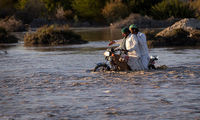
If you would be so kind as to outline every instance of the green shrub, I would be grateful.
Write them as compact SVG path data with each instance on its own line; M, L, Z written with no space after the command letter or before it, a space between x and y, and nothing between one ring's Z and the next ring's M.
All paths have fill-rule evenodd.
M127 0L127 2L124 0L124 2L126 2L129 7L129 8L131 11L131 12L135 13L139 13L143 15L149 15L149 10L150 12L151 7L158 3L162 1L163 0Z
M114 22L123 18L127 17L129 14L129 12L127 6L122 3L118 1L114 1L116 2L111 2L106 4L106 5L102 11L103 16L106 18L108 22Z
M19 19L23 21L23 23L27 24L31 23L34 19L45 16L45 17L48 16L47 11L43 2L40 1L42 0L19 0L18 4L17 5L18 10L15 14L15 16Z
M72 10L72 2L75 0L40 0L43 4L44 2L45 7L50 13L54 13L58 7L63 7L64 10Z
M101 18L101 11L105 4L105 0L74 0L72 4L72 6L75 11L80 17L88 19L94 19Z
M4 28L0 27L0 43L17 43L18 41L18 40L15 36L8 34L8 33Z
M195 17L195 10L193 8L192 9L188 3L177 0L163 0L162 2L157 4L158 5L153 6L151 10L151 16L156 19L166 19L173 16L173 17L178 18L188 18Z
M87 43L87 42L81 39L81 36L76 34L70 30L69 31L69 27L65 25L66 26L60 26L54 25L48 26L46 25L40 28L34 33L27 33L24 38L24 41L25 45L29 46L36 45L51 45L68 44L78 44Z
M14 14L16 10L15 7L15 6L18 1L16 0L0 0L0 18L5 18L6 16L10 16Z

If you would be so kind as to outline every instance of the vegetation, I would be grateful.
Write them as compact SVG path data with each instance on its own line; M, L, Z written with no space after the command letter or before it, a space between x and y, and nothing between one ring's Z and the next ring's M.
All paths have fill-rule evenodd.
M172 16L176 18L188 18L195 17L195 10L192 8L191 8L189 4L178 0L163 0L163 1L159 3L152 7L151 12L152 17L156 19L166 19Z
M8 34L8 33L4 28L0 27L0 43L17 43L18 41L18 40L15 36Z
M16 5L18 1L14 0L0 0L0 18L5 18L5 17L13 15L15 12L15 5Z
M106 20L107 23L116 21L127 16L132 13L138 13L144 15L150 16L156 19L166 19L172 17L178 18L191 17L200 17L200 0L196 0L192 2L184 2L181 0L0 0L0 18L4 18L7 16L11 16L13 15L20 19L23 23L27 24L31 23L35 19L41 18L50 19L62 19L75 22L80 21L87 21L91 22L96 21L96 22L105 23Z
M105 0L74 0L72 4L72 6L73 8L80 17L90 19L95 19L99 18L97 19L101 18L101 11L105 4Z
M124 0L125 4L126 2L127 4L128 5L131 12L135 13L139 13L143 15L150 15L150 12L149 12L152 6L156 5L157 4L163 0Z
M65 25L66 26L60 26L54 25L48 26L46 25L40 28L34 33L27 33L24 38L24 41L25 45L29 46L36 45L52 45L69 44L78 44L87 43L87 41L82 40L81 37L70 30L69 31L69 27Z
M196 10L196 18L197 16L200 20L200 0L196 0L192 2L191 1L190 5L192 8Z
M15 14L15 15L18 19L22 20L24 24L30 24L28 23L32 22L33 19L42 17L48 14L46 13L48 12L46 8L45 9L45 5L42 1L41 3L41 0L19 0L18 4L16 5L17 11Z
M123 3L119 1L117 1L113 2L107 3L102 12L103 16L107 19L108 22L113 22L119 20L128 16L129 14L128 8Z

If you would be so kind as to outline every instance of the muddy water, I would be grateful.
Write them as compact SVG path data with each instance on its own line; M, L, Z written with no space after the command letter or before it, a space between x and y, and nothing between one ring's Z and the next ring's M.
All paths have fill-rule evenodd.
M118 32L111 33L108 29L97 29L89 31L84 29L75 30L86 39L90 40L89 44L81 45L46 47L24 47L22 42L13 45L3 46L3 50L7 50L8 54L5 54L0 50L0 120L82 120L86 119L93 120L109 120L113 119L128 120L136 119L159 120L175 119L186 120L200 120L200 114L200 48L154 48L150 49L151 55L159 55L159 60L157 65L166 65L170 67L166 70L130 72L118 72L96 73L88 71L95 67L96 63L104 61L103 54L108 42L101 40L114 39L121 36L114 35ZM106 35L103 38L100 34ZM95 38L95 35L102 37Z

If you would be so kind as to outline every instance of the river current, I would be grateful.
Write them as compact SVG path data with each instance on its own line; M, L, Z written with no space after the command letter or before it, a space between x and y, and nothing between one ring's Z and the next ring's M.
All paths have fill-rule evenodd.
M121 38L119 30L112 31L108 29L74 29L77 33L81 34L83 38L90 41L88 44L79 45L61 46L49 47L51 46L41 47L25 47L22 42L10 45L1 45L1 50L7 50L7 55L0 50L0 120L117 120L167 120L171 119L180 120L200 120L200 48L185 47L183 48L172 47L164 48L150 48L150 55L158 55L159 59L156 65L165 65L169 68L162 70L155 70L132 72L91 72L97 63L104 62L103 52L106 50L109 39L117 39Z

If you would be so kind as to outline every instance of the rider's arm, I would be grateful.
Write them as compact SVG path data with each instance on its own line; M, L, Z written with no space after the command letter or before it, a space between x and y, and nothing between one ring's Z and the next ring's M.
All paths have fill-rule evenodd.
M121 44L123 40L124 39L119 39L121 40L115 40L115 44Z
M115 44L121 44L123 40L124 39L119 39L121 40L114 40L110 41L109 45L108 46Z

